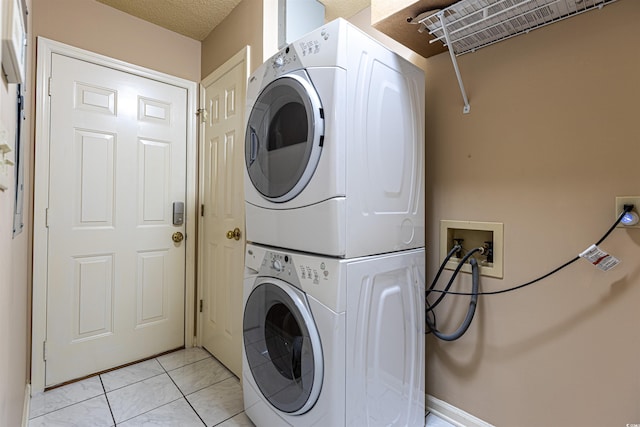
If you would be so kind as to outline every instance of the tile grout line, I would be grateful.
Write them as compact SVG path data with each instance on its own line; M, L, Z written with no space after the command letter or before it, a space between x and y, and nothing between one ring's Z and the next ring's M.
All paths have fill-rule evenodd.
M104 386L103 389L103 393L97 394L97 395L81 399L82 400L75 401L71 403L65 404L62 406L58 408L51 410L48 411L36 416L32 417L29 415L28 421L42 417L46 415L54 413L59 411L79 404L90 400L95 398L104 393ZM42 393L46 393L49 391L45 391ZM53 391L52 389L48 392Z
M137 381L115 389L109 391L111 392L123 389L132 385L140 383L145 381L149 379L158 377L162 375L166 375L175 385L175 383L162 364L158 359L159 358L149 359L150 360L154 360L160 365L164 372L159 373L150 377ZM120 423L123 423L140 416L151 412L162 407L178 401L181 398L177 398L158 407L150 409L125 420L121 420ZM112 412L112 416L114 420L114 426L117 427L117 423L115 421L115 417ZM176 386L176 387L181 394L182 394L181 390ZM106 394L106 388L105 390L105 396Z
M210 359L219 364L231 375L206 386L192 391L189 395L196 393L205 389L209 387L220 383L230 378L238 378L227 368L217 359L213 356L209 354L209 356L203 359L198 360L173 369L170 371L168 371L162 366L165 371L170 378L182 394L182 391L178 385L173 380L169 372L172 372L176 370L184 368L184 367L198 363L208 359Z
M108 393L113 392L124 389L125 388L148 380L165 374L167 372L163 372L156 374L140 380L137 380L126 385L111 389L107 392L105 388L105 394ZM103 387L104 389L104 384Z
M142 379L137 380L133 382L111 389L107 392L103 383L103 389L105 390L105 394L111 392L117 391L135 384L137 384L156 377L166 374L171 378L168 371L166 369L158 359L157 357L153 359L148 359L139 363L144 363L149 361L154 360L159 364L163 371ZM132 365L129 365L114 371L110 371L106 373L118 372L120 370L137 365L135 364ZM190 365L197 362L186 363L183 367ZM102 381L101 376L104 374L99 374L101 381Z
M104 396L106 401L112 418L113 424L113 426L116 426L115 418L112 410L110 402L107 395L106 389L103 382L102 377L101 375L98 375L103 391Z
M217 426L239 415L240 414L245 412L244 408L244 404L243 407L241 411L227 418L212 426L213 427ZM226 378L223 379L211 385L219 384L230 379L237 378L235 379L241 380L232 373L234 372L229 371L231 375L230 377ZM210 358L211 358L219 363L223 366L221 362L218 359L205 349L204 349L208 354ZM191 394L195 393L199 391L204 390L204 389L205 388L192 392ZM190 402L186 399L186 395L185 398L189 404L191 406ZM199 415L195 409L194 410L199 417ZM229 369L225 367L225 369L227 369L228 370Z
M147 414L165 406L173 403L181 399L179 398L178 398L174 400L166 403L158 407L150 409L146 411L136 415L130 418L128 418L119 422L121 424L129 421L143 415ZM114 425L117 427L117 423Z
M213 427L220 425L225 422L232 419L233 418L244 412L244 409L237 413L236 413L229 417L212 426Z
M177 385L169 373L169 372L160 361L158 356L154 358L146 361L155 360L159 364L163 371L157 374L142 380L139 380L121 387L109 391L111 392L120 390L129 386L143 382L151 378L154 378L166 374L169 379L176 387L184 399L194 412L198 418L202 421L204 426L206 427L206 423L205 423L197 412L186 398L186 397L182 391ZM131 418L125 420L121 420L120 423L125 422L137 417L148 413L159 408L180 400L179 398L158 407L154 408L139 414ZM204 358L193 362L187 363L179 367L172 369L174 370L182 368L191 365L207 358ZM105 397L107 393L103 383L102 385L105 392ZM115 423L115 417L112 412L112 417ZM101 383L102 383L102 379L100 377ZM117 426L117 422L115 425L113 426Z
M187 396L178 385L177 385L167 369L158 361L176 387L177 387L187 403L198 417L203 423L206 427L207 425L198 412L187 398ZM223 382L237 377L230 372L231 375L216 382L200 389L192 391L189 395L191 395L203 390L214 385L219 384ZM211 359L219 363L221 362L208 352L208 356L204 358L184 365L170 370L172 371L183 368L183 367L197 363L207 359ZM236 413L229 417L223 420L213 425L216 426L244 412L244 407L240 412Z
M208 427L206 423L192 405L190 401L189 401L184 393L176 383L167 370L162 364L159 360L158 362L161 366L169 378L176 387L182 396L182 397L189 406L200 420L203 424L206 427ZM182 367L189 365L188 363L187 365L183 365ZM175 368L178 369L180 368Z

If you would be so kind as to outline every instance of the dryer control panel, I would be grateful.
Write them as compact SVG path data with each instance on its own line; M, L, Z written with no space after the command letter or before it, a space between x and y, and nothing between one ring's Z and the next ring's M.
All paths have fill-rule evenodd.
M312 67L332 67L339 66L344 67L342 63L346 54L346 48L341 46L346 41L347 21L338 19L323 26L309 33L299 40L288 45L266 60L262 67L263 79L262 88L272 80L292 71Z
M270 63L275 75L294 70L299 69L305 66L300 62L299 57L305 57L313 55L317 55L321 53L322 42L329 39L329 31L324 28L320 30L320 34L312 34L309 38L301 40L293 44L286 46L266 62Z

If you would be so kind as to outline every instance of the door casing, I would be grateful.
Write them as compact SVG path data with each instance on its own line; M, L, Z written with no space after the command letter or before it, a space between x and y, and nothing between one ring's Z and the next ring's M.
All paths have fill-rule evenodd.
M35 193L34 202L32 324L31 385L32 394L44 390L45 378L45 358L47 291L47 263L48 255L46 210L48 206L50 108L48 100L48 77L51 72L51 56L55 53L180 87L187 90L187 189L185 209L186 236L191 238L186 238L185 293L185 346L190 347L195 344L195 281L197 198L197 125L196 115L198 90L197 83L98 54L44 38L38 36L36 91L35 168L38 172L35 177L34 184Z

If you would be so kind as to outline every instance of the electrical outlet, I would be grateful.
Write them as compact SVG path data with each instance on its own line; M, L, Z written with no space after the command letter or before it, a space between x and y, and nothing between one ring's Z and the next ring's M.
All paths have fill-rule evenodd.
M499 278L503 277L503 223L441 220L440 245L440 261L443 262L447 254L454 246L456 241L460 241L463 248L461 255L474 248L479 247L484 247L488 249L485 254L476 256L480 270L481 275ZM452 270L456 268L461 258L454 255L444 268ZM467 262L460 270L466 272L471 272L471 267Z
M619 215L623 212L624 206L626 204L631 204L635 205L633 210L637 213L640 213L640 196L620 196L615 198L615 218L617 219ZM626 226L618 223L618 227L623 228L640 228L640 223L630 226Z

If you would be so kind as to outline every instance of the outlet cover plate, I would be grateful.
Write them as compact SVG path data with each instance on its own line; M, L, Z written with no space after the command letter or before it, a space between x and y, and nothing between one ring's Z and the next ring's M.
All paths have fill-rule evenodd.
M640 213L640 196L619 196L615 198L615 220L623 211L625 204L634 204L634 210L636 213ZM640 228L640 223L630 226L626 226L622 224L618 224L618 228Z

